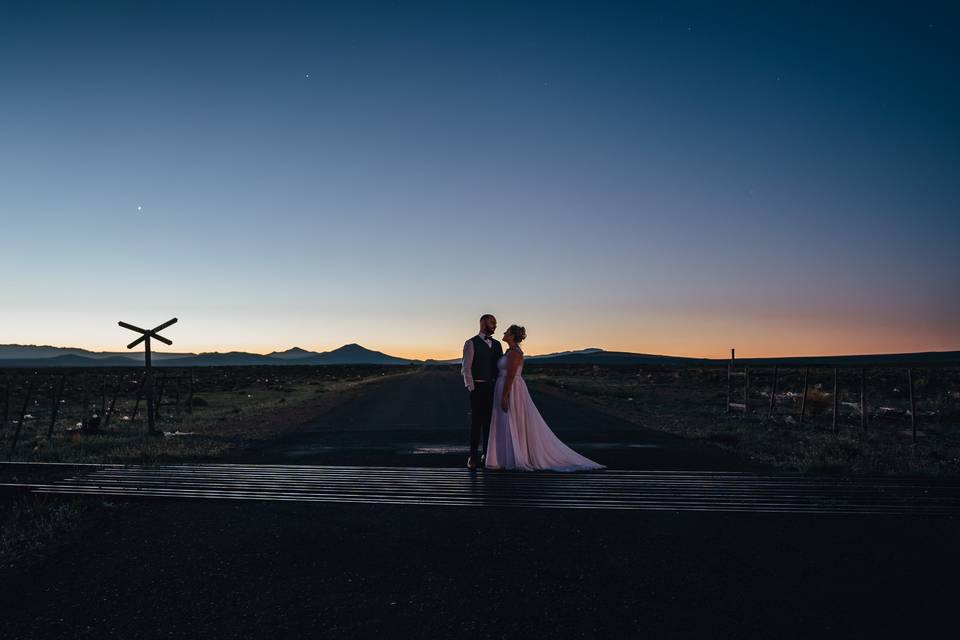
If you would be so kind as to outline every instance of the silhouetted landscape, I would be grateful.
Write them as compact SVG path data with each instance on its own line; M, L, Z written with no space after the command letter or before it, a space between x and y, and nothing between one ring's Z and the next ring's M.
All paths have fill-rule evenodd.
M153 365L160 367L329 365L352 364L401 365L417 364L447 365L459 362L459 358L443 360L421 360L396 357L352 343L328 352L312 352L297 347L264 355L246 352L206 353L201 354L152 352ZM0 367L22 368L39 367L94 367L143 366L143 353L95 352L75 348L23 345L0 345ZM960 351L944 351L895 354L881 354L760 358L738 358L736 363L747 366L879 366L906 365L931 366L960 364ZM726 366L730 360L608 351L598 348L527 356L531 362L577 365L649 365Z
M207 353L199 354L152 352L153 366L165 367L230 366L342 365L348 364L407 365L417 361L392 356L354 344L348 344L329 352L311 352L296 347L283 352L275 352L265 355L245 352ZM15 345L0 345L0 366L15 367L28 367L139 366L143 365L143 353L92 352L80 349Z
M746 397L742 378L731 383L726 362L657 358L652 361L595 364L606 353L593 351L581 364L565 361L566 356L528 359L525 376L543 393L557 393L623 419L641 428L668 433L734 453L744 460L762 459L772 466L807 472L960 476L960 367L934 357L925 365L915 354L888 357L893 361L859 361L822 364L809 360L737 361L737 369L751 368ZM0 359L0 448L19 460L79 460L97 462L139 459L146 409L142 369L111 365L117 356L105 356L100 366L10 367ZM241 446L230 438L235 418L253 411L272 425L278 411L335 393L336 383L434 371L458 378L459 364L303 364L310 356L269 364L177 366L172 358L156 374L158 424L164 433L193 433L176 437L176 458L210 448L211 437L219 442L214 448ZM726 410L726 402L747 400L747 412ZM164 460L163 445L150 443L150 459ZM19 428L19 445L9 450L11 438ZM108 453L119 443L125 454ZM395 446L388 437L380 446ZM20 410L25 416L18 429Z
M540 1L104 2L4 2L0 18L0 640L341 639L642 640L924 640L955 635L960 526L960 3Z

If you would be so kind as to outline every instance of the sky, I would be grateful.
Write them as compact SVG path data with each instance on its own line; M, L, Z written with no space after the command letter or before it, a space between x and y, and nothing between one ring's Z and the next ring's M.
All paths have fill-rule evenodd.
M0 343L43 344L118 351L134 337L116 321L152 327L176 315L180 322L166 331L175 351L274 351L294 346L321 351L353 342L402 357L455 357L484 312L527 327L527 353L590 348L724 358L734 346L743 357L960 350L960 8L954 3L781 3L269 2L44 3L3 1L0 20Z

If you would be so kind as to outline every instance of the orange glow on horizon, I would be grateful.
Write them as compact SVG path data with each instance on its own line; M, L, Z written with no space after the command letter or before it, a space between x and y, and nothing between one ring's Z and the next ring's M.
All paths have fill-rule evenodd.
M729 359L731 346L737 349L737 357L744 358L862 355L960 350L960 344L932 344L928 341L914 337L889 342L880 348L872 348L868 344L839 339L831 341L817 340L797 341L795 349L786 349L778 345L755 339L752 344L747 344L705 348L700 339L695 344L685 345L681 341L668 339L643 344L623 343L566 345L558 343L525 344L525 350L528 355L538 355L591 348L600 348L606 351L695 358ZM264 355L277 351L281 352L296 346L305 350L320 353L336 350L348 343L333 345L312 345L304 344L270 347L259 344L243 345L184 345L180 347L175 343L172 347L152 348L153 353L211 353L243 352ZM461 357L459 347L429 345L415 346L356 342L365 348L399 358L415 360L448 360ZM116 352L143 353L142 345L129 351L115 345L56 344L47 342L36 346L48 346L84 349L96 352Z
M650 310L644 315L596 311L592 316L523 309L507 309L501 316L498 339L509 322L502 318L523 318L529 336L523 345L525 353L535 355L591 348L656 355L726 359L734 346L739 357L776 357L850 355L960 350L960 328L945 315L934 316L930 321L911 316L881 316L836 318L811 314L801 317L789 314L749 315L742 313L673 312ZM384 318L328 316L318 321L303 321L300 316L256 318L252 321L229 323L218 315L182 315L181 322L163 333L175 343L171 346L154 344L157 353L248 352L262 355L296 346L311 352L329 352L351 342L398 358L447 360L460 357L463 341L476 333L475 321L424 316L405 317L400 325L385 324ZM116 325L116 310L63 314L9 313L0 329L0 344L43 345L122 353L142 352L142 345L128 352L124 347L134 336Z

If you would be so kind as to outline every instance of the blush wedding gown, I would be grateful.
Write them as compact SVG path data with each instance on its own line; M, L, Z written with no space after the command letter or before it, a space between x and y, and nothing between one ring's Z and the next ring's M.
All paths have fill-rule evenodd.
M494 391L494 403L486 452L485 465L486 469L572 471L604 469L605 467L581 455L567 446L555 435L541 416L530 395L521 374L523 366L522 360L513 382L506 413L501 408L501 401L507 375L507 354L497 359L498 374Z

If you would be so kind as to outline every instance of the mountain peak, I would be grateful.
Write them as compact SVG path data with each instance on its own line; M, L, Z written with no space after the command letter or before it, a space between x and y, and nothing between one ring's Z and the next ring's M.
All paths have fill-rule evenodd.
M413 361L403 358L393 357L381 352L372 350L355 343L351 343L317 356L313 360L319 359L326 363L377 364L407 364Z
M356 343L350 343L342 346L332 351L337 353L350 352L370 352L372 351Z
M270 357L288 359L303 358L317 355L316 352L305 350L296 346L284 351L276 351L266 354Z

